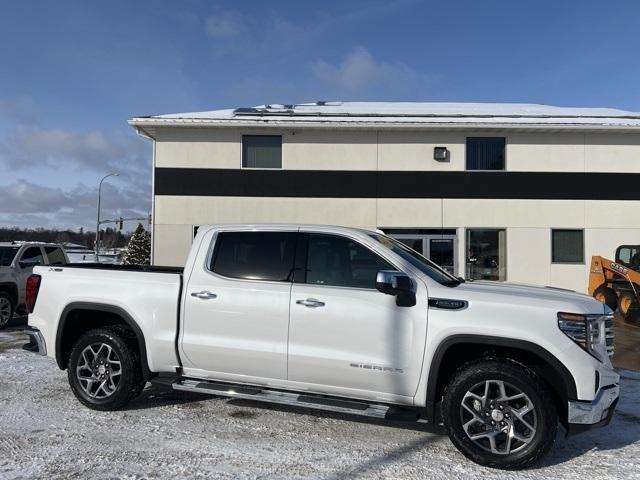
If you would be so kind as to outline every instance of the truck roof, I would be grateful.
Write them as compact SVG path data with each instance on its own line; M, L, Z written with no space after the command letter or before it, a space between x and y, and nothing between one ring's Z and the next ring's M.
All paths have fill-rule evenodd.
M251 229L300 229L317 229L322 230L360 232L367 232L384 233L376 227L351 227L338 225L320 224L292 223L230 223L226 224L221 224L199 225L199 232L212 229L233 229L235 228L244 230Z
M0 242L0 246L21 246L25 245L36 246L50 246L61 247L62 249L61 245L54 243L42 242L20 241L12 241L10 242Z

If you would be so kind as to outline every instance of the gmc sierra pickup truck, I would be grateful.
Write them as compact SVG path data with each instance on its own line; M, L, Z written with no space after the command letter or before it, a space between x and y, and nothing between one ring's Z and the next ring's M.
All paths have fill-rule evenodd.
M224 225L199 228L184 269L103 265L38 266L27 282L30 344L25 347L54 358L61 369L66 369L71 389L81 403L96 410L119 409L141 392L147 381L164 383L175 389L391 419L413 420L442 425L457 448L474 462L498 468L521 469L540 459L553 445L559 423L571 434L609 423L619 396L619 377L609 361L613 350L612 313L608 307L588 296L561 289L488 282L471 282L456 278L401 243L375 230L309 225Z

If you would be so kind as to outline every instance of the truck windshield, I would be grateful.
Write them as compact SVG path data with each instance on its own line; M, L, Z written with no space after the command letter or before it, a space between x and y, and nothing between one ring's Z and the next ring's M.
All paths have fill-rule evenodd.
M402 243L390 237L381 234L371 233L369 236L377 241L386 248L398 255L432 279L443 285L453 287L459 285L461 281L419 253L408 247Z
M2 246L0 249L0 266L10 266L15 256L19 249L19 247L12 247Z

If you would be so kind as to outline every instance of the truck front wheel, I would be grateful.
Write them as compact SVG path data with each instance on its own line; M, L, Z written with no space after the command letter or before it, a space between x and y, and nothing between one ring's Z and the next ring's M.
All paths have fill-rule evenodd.
M506 360L488 360L469 364L458 371L447 387L443 398L442 411L444 425L452 442L466 457L481 465L504 469L519 469L528 467L544 456L553 445L557 431L558 418L554 402L548 387L533 371L514 362Z
M83 334L74 345L70 354L68 365L68 380L74 394L80 402L91 409L100 410L115 410L121 408L141 392L144 383L139 360L137 354L123 338L112 330L96 329Z

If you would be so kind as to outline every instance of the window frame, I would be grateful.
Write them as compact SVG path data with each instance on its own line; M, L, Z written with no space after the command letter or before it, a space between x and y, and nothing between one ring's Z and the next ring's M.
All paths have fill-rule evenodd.
M308 264L308 256L309 234L329 235L339 237L355 242L375 255L381 258L391 265L394 271L407 275L396 263L387 256L382 254L365 244L359 239L343 233L309 230L300 230L294 265L295 273L293 279L294 284L314 287L333 288L371 292L372 291L379 292L375 287L357 287L319 284L306 282L306 272ZM297 273L302 270L301 279ZM301 259L300 255L304 255Z
M240 170L259 170L274 171L283 170L284 158L284 134L258 133L240 133ZM281 156L280 157L280 167L244 167L244 137L257 137L279 137L280 139Z
M204 259L204 263L203 267L205 272L215 277L226 281L247 282L258 282L268 284L275 284L280 285L293 283L293 279L295 276L296 257L299 244L299 234L298 230L288 229L229 229L215 231L209 243L207 254ZM294 256L293 269L294 273L288 281L267 280L259 279L250 279L234 277L229 277L216 272L211 269L211 263L217 253L219 247L218 238L220 233L287 233L296 235L294 249Z
M500 172L507 171L507 152L508 138L507 134L502 136L465 136L465 154L464 159L465 171L472 172ZM469 139L495 139L500 138L504 140L503 155L503 165L501 169L470 169L468 163L469 160L468 155L468 143Z
M550 228L550 263L553 265L585 265L585 230L578 228ZM580 232L582 235L582 257L581 261L554 261L554 232L561 231Z

